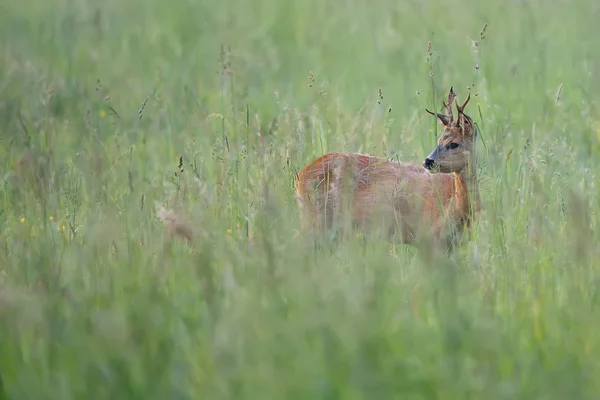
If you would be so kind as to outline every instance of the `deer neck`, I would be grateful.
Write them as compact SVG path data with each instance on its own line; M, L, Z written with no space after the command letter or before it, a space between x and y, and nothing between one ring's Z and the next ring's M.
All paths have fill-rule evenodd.
M470 162L459 172L454 172L455 190L454 194L456 211L463 216L464 221L468 226L473 217L473 214L478 212L480 208L480 197L475 162Z

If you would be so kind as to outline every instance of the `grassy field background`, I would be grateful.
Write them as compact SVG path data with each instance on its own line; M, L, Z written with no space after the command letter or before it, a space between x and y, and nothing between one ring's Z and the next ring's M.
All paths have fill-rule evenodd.
M597 399L600 395L600 312L598 157L600 153L600 3L590 0L456 0L349 0L163 1L3 0L0 6L0 368L3 399L282 399L286 398ZM319 250L298 235L299 223L292 183L295 171L326 151L362 152L420 163L433 147L439 129L424 108L437 108L452 85L462 102L469 90L473 96L467 110L480 127L479 168L483 211L471 238L451 260L365 235L349 238L336 246ZM188 216L197 233L193 245L167 235L153 208L155 200Z

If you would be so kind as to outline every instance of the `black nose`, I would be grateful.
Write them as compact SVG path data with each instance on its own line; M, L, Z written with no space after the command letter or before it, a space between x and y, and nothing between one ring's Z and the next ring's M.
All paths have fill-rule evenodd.
M423 164L423 166L427 169L432 169L434 167L435 161L429 158L426 158Z

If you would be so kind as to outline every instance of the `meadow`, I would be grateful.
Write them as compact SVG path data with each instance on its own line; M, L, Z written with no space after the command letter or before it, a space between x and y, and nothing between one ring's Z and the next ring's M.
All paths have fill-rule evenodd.
M600 148L600 3L590 0L370 0L224 0L122 1L54 0L2 0L0 10L0 398L5 399L493 399L597 399L600 395L600 252L598 175ZM292 181L298 169L328 151L359 152L419 163L433 149L440 127L424 108L437 109L452 85L461 103L470 91L468 111L479 127L478 156L482 212L470 236L450 258L418 246L407 246L361 233L318 247L302 234ZM194 229L193 243L169 234L157 216L155 202L181 214Z

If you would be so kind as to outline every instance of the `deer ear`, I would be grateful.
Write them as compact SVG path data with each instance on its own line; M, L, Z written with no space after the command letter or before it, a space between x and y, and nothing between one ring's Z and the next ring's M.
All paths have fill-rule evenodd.
M438 113L437 116L440 121L444 126L448 126L450 124L450 120L448 116Z
M460 116L463 117L459 120L461 121L460 125L464 134L467 134L473 136L477 136L477 131L474 126L473 122L463 114Z
M471 134L473 137L477 137L478 133L478 130L474 123L471 121L468 122L470 128Z
M443 114L439 113L434 113L427 109L426 110L427 112L432 115L437 117L441 123L442 125L447 126L451 123L450 118L447 116Z

